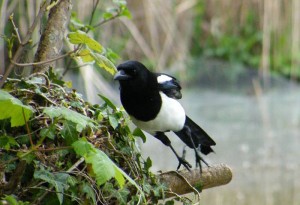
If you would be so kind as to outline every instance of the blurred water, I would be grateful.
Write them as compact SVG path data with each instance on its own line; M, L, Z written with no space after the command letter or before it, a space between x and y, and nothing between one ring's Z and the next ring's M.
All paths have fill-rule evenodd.
M280 86L271 86L268 91L260 92L261 90L255 89L251 84L247 85L247 92L240 92L223 89L201 89L196 86L184 90L181 102L185 108L188 115L204 129L217 143L214 149L216 153L210 154L204 158L211 164L226 163L233 169L233 181L228 185L203 191L201 204L210 205L223 204L233 205L254 204L273 205L289 204L296 205L300 204L300 153L300 86L288 83L280 83ZM142 145L143 157L150 156L153 162L153 171L162 170L175 170L178 162L172 152L159 141L149 135L146 143ZM168 134L180 154L184 144L174 135ZM187 158L194 166L194 152L189 151Z

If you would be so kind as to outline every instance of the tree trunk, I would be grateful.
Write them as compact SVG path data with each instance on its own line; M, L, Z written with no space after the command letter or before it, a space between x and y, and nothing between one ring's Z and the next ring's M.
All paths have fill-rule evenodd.
M70 18L71 12L72 4L71 0L60 0L57 5L54 6L50 11L49 16L46 27L41 37L36 55L35 56L35 62L43 61L55 58L55 57L59 56L63 46L63 41L66 29ZM34 72L45 72L51 67L55 67L55 61L45 64L39 65L34 67Z

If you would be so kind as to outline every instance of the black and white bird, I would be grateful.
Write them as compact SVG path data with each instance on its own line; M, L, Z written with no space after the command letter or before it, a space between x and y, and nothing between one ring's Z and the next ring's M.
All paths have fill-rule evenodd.
M177 79L169 75L161 73L154 73L150 71L141 63L137 61L127 61L117 66L118 72L114 75L114 80L118 80L120 84L120 96L121 102L126 111L135 125L141 129L149 133L161 141L165 145L170 147L176 156L179 162L177 169L178 170L182 164L189 170L192 166L182 157L179 156L171 144L171 142L165 134L165 132L173 131L188 147L194 149L196 158L196 166L200 165L200 172L201 170L201 160L208 166L207 162L201 157L199 151L206 155L213 151L211 147L216 144L213 139L210 138L208 134L187 116L184 109L178 101L176 100L182 98L181 87Z

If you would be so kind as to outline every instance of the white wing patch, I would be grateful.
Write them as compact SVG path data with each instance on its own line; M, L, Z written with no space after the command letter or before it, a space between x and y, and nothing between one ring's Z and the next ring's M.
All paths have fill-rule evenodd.
M157 77L157 79L158 83L162 84L162 83L173 80L172 78L166 75L163 75L163 74Z

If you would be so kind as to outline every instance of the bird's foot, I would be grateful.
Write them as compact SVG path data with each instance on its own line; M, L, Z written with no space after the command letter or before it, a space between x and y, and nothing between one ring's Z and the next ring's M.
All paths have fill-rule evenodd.
M190 168L192 168L192 165L188 162L182 157L178 157L179 165L178 163L177 172L181 166L182 164L187 170L191 171Z
M197 168L198 166L200 170L200 174L202 174L202 166L201 161L208 167L210 167L208 163L202 158L197 150L195 150L196 165Z

